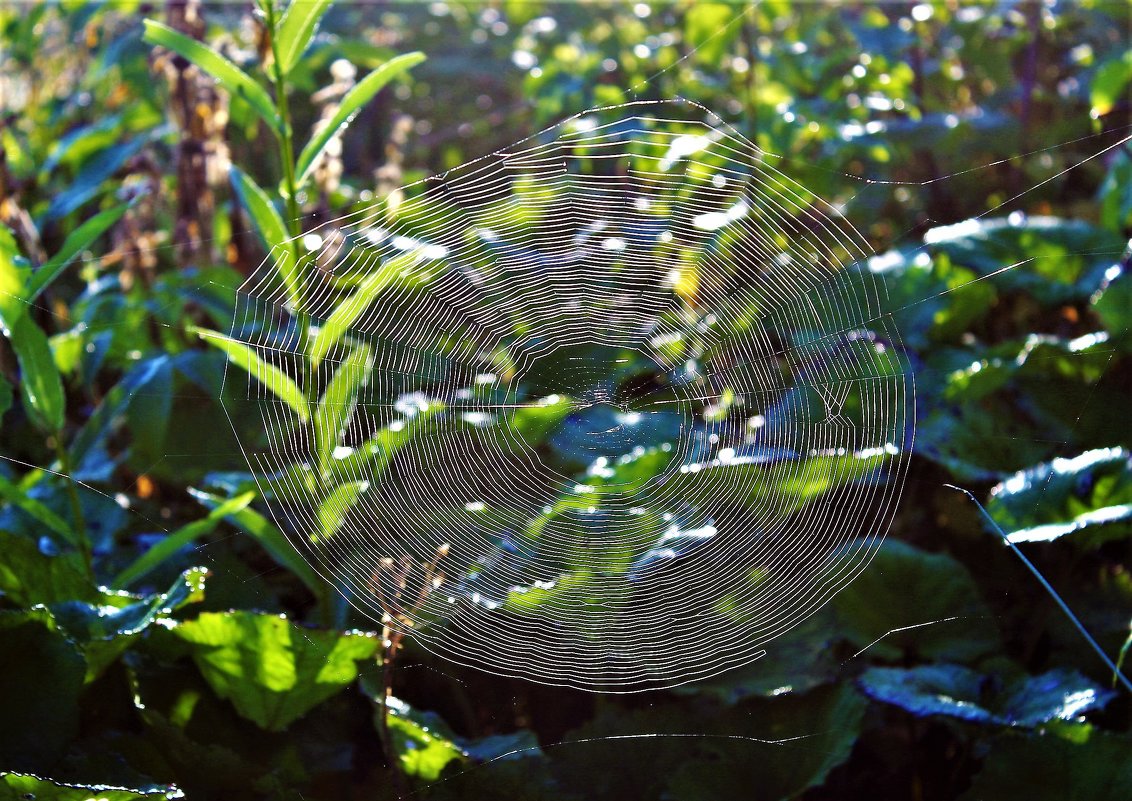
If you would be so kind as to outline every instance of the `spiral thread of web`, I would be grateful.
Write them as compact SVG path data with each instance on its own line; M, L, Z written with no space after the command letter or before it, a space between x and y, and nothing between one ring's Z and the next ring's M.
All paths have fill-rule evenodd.
M295 260L277 250L243 286L231 336L306 390L307 419L272 391L265 373L230 405L263 421L263 440L245 445L251 465L295 546L363 612L394 627L411 628L418 644L447 658L500 674L595 690L623 692L684 683L748 662L824 603L866 566L889 525L902 488L915 406L898 334L882 307L883 283L865 267L866 245L848 224L745 139L688 105L640 103L585 113L505 150L404 189L399 203L385 202L320 226L297 242L305 275L298 289L279 278ZM310 334L301 336L294 311L311 319Z

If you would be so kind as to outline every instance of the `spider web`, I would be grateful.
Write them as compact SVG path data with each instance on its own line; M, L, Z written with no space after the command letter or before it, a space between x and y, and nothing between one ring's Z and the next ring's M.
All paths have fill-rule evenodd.
M765 153L694 102L641 102L589 110L503 150L405 188L399 209L383 203L322 225L271 255L240 289L231 337L259 355L247 393L226 401L230 416L263 421L259 436L241 444L277 519L301 554L361 612L449 660L507 676L595 691L626 692L685 684L758 659L766 645L811 615L863 569L885 536L903 487L914 428L914 391L893 318L882 312L883 278L866 268L869 247L837 211L771 165ZM287 404L272 390L288 375L304 396Z

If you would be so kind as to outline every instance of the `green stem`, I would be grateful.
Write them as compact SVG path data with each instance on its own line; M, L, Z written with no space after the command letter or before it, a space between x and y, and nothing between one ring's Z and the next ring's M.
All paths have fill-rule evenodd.
M61 433L57 433L55 437L57 457L59 461L61 471L65 476L68 496L74 522L76 535L84 566L89 578L94 579L93 558L91 545L89 541L80 499L72 475L72 468L69 455L62 442Z
M302 265L298 251L300 244L298 240L302 233L300 210L298 206L293 137L288 102L286 80L278 56L276 40L276 26L277 20L274 0L266 4L267 24L272 48L274 93L277 113L281 130L277 134L280 146L280 159L283 176L283 191L286 210L286 224L289 233L294 240L294 254L297 270L301 271ZM298 276L299 297L295 299L300 352L306 353L309 324L309 316L303 308L305 283L303 275Z

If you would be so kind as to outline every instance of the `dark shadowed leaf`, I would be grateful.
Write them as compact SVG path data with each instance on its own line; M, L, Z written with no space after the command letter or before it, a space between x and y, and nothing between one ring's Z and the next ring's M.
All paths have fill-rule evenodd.
M841 623L840 632L872 659L895 659L910 653L929 658L944 658L968 661L993 653L1000 648L1000 638L991 612L982 599L977 586L965 567L950 556L925 552L900 541L889 539L883 544L865 570L834 598L833 606Z
M1029 801L1125 801L1132 783L1132 741L1123 736L1093 731L1084 743L1074 743L1053 735L1003 736L994 742L984 760L982 770L976 775L970 788L962 797L962 801L989 801L993 799L1025 798Z
M73 600L93 602L99 599L99 593L85 576L81 560L76 553L51 556L43 554L31 538L0 531L0 592L16 604L24 607Z
M42 608L28 612L0 612L0 764L15 770L42 770L52 765L79 730L79 697L87 668L82 654L64 635L55 629L49 613Z

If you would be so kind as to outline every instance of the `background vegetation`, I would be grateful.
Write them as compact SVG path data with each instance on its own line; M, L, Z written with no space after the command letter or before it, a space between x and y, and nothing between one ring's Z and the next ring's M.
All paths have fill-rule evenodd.
M769 1L752 8L706 4L303 4L296 7L63 1L0 6L0 499L0 771L0 799L162 798L182 790L190 799L504 798L1117 799L1132 786L1132 699L976 508L946 483L968 487L1059 591L1114 661L1129 649L1132 614L1132 427L1132 270L1125 244L1132 229L1132 152L1129 148L1130 10L1124 2L883 4ZM912 477L892 534L868 572L755 666L670 692L607 698L496 678L440 661L358 618L293 552L267 515L218 402L227 354L198 335L230 326L235 287L268 249L316 222L377 198L395 203L397 186L489 152L593 105L678 95L709 106L766 150L785 156L783 169L841 208L881 254L868 266L885 271L904 333L921 398ZM706 736L606 740L645 732ZM755 741L806 736L783 746Z

